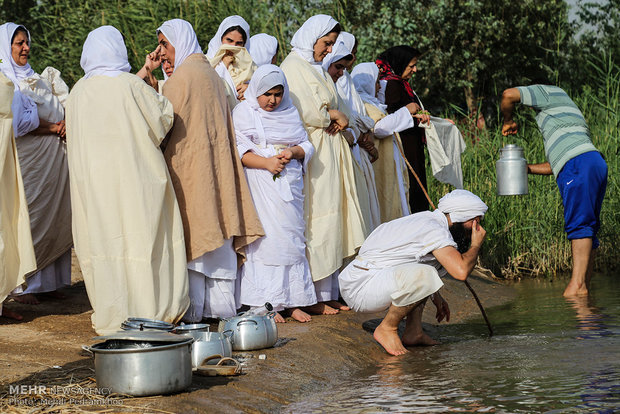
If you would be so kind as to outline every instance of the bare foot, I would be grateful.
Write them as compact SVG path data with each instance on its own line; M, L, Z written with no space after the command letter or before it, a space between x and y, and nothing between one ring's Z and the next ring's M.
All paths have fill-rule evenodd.
M19 303L32 305L36 305L40 304L40 303L36 297L32 294L24 294L22 295L18 295L12 296L12 299Z
M276 312L274 318L275 322L278 323L286 323L286 321L282 315L278 312Z
M331 300L333 301L329 301L325 302L327 305L335 309L346 311L350 310L350 307L347 306L335 300Z
M564 297L583 296L587 296L588 294L588 290L585 284L583 284L573 283L571 280L567 286L563 294Z
M290 316L297 321L303 323L312 321L312 317L307 313L298 308L293 308L295 309L290 310Z
M409 337L403 336L402 340L403 346L427 346L438 345L440 342L433 340L430 336L423 332L423 333Z
M324 302L320 302L318 303L304 308L307 312L312 314L327 315L331 315L336 314L340 311L329 306L325 303Z
M18 320L19 321L23 319L23 316L6 308L7 307L3 307L0 316L10 319Z
M403 345L399 337L396 329L386 329L381 323L375 330L373 334L374 339L390 354L396 356L405 354L409 352Z
M47 292L40 294L43 296L47 298L54 299L63 300L67 298L67 296L59 291L57 290L55 291Z

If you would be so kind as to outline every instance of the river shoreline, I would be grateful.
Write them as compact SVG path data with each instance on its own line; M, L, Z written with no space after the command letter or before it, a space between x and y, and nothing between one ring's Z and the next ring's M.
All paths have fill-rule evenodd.
M233 353L243 361L243 375L235 377L203 377L195 375L189 389L176 395L145 398L124 398L116 400L98 400L100 405L80 400L60 400L65 403L57 412L79 412L114 408L114 412L239 412L259 413L278 412L291 403L303 400L309 394L324 391L334 384L371 368L377 361L392 358L373 339L370 330L379 323L385 313L359 314L350 311L331 316L314 316L310 323L303 324L292 321L278 325L280 338L275 348L251 352ZM36 306L8 303L10 308L25 315L24 322L0 321L0 410L19 412L33 407L21 407L15 399L28 400L27 395L15 395L17 385L49 387L80 383L95 388L93 360L81 351L81 345L91 345L95 334L90 325L91 310L83 283L76 274L74 286L65 290L68 298L64 300L47 300ZM468 319L481 317L474 299L464 284L448 277L441 292L449 303L452 313L451 324L461 323ZM473 275L469 280L486 309L510 302L516 295L511 285ZM438 326L434 320L434 306L429 304L424 314L425 329L432 336L439 337L444 323ZM45 399L39 410L47 408Z

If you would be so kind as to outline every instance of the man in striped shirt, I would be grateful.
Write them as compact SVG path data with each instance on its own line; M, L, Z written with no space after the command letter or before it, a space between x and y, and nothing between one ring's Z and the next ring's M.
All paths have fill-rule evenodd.
M589 129L581 112L565 91L555 86L537 84L507 89L502 93L501 110L504 116L502 134L506 136L516 134L518 127L512 116L516 104L520 103L533 108L536 112L536 120L543 137L547 162L538 164L528 164L528 174L554 175L561 194L564 208L565 230L571 243L573 260L572 277L564 292L564 296L576 296L587 295L592 271L594 250L600 245L596 235L600 227L600 213L607 182L607 166L602 156L591 142Z

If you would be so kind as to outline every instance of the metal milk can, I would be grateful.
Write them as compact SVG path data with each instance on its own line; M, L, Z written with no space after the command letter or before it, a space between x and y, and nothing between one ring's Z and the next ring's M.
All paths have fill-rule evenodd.
M524 156L524 149L514 144L509 144L500 150L500 159L496 162L497 184L498 195L524 195L528 194L527 162Z

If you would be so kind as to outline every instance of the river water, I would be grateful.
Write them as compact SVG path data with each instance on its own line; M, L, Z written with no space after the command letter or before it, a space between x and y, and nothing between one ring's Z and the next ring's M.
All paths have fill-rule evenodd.
M595 275L590 297L572 301L562 298L565 281L542 281L528 280L514 284L519 296L513 303L486 311L496 334L490 338L482 317L462 324L443 325L437 338L443 345L425 348L412 348L408 355L401 357L385 356L376 366L324 393L313 395L310 399L287 406L283 411L289 413L304 413L341 412L354 413L397 412L410 413L484 412L503 413L580 413L587 412L610 413L620 412L620 277Z

